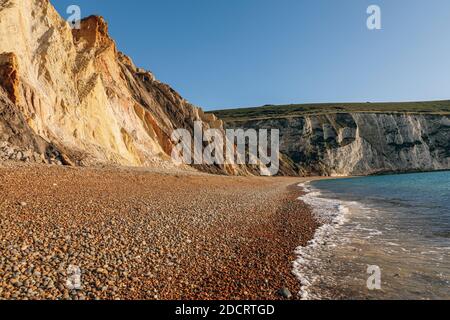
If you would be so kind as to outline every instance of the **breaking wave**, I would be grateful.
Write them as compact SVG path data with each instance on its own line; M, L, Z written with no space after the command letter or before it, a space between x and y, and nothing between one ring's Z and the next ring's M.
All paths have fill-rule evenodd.
M320 271L321 260L318 253L322 250L337 246L339 241L345 241L345 239L336 239L335 235L338 228L345 223L350 212L349 208L344 201L322 198L322 194L319 190L314 188L308 182L298 185L307 193L298 199L310 206L315 217L321 225L316 231L314 238L310 241L306 247L298 247L295 251L297 258L293 265L293 273L300 282L302 288L298 295L304 300L313 299L320 299L319 293L313 293L311 289L321 276Z

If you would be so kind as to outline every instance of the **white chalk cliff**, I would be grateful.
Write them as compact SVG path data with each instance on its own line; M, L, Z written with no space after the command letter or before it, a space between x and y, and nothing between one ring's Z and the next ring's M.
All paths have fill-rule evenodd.
M238 128L280 128L281 140L281 152L289 158L291 163L301 175L329 175L333 176L368 175L384 173L444 170L450 169L450 120L448 115L430 114L353 112L355 113L337 113L310 115L294 117L274 117L270 119L238 121L227 121L226 126Z

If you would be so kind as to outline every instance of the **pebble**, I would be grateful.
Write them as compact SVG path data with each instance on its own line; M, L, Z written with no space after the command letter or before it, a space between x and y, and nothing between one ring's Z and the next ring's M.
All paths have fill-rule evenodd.
M69 170L55 166L43 166L38 169L25 167L18 170L0 169L0 177L6 192L0 192L0 275L0 300L15 297L19 299L127 299L229 299L281 299L286 296L276 295L276 290L284 285L294 290L296 281L289 268L283 269L294 258L289 256L300 243L291 243L291 237L278 232L280 226L290 225L291 221L271 219L278 206L276 201L295 180L275 180L271 182L238 177L239 189L228 177L194 176L182 175L175 181L173 176L130 170L76 168ZM306 230L310 227L301 212L295 212L295 217ZM66 285L76 283L78 278L82 288L73 288ZM33 199L33 205L27 205L24 200Z
M292 299L292 297L293 297L291 293L288 288L283 287L285 288L280 289L279 292L279 293L283 298L288 299Z

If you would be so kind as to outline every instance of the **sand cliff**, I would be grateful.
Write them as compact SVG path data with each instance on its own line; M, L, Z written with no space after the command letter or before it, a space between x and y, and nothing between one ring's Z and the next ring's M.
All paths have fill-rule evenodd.
M173 145L170 136L174 129L184 128L192 131L194 121L202 121L204 128L221 128L222 124L215 116L205 114L202 110L188 102L169 86L156 80L152 73L136 67L130 58L118 51L115 43L108 33L108 26L102 17L93 16L83 19L79 30L72 30L67 22L62 19L48 0L1 0L0 5L0 92L2 108L11 117L20 118L20 126L14 128L15 135L2 128L8 120L2 117L0 131L3 141L16 147L25 147L40 154L50 162L89 165L101 163L135 166L172 166L170 157ZM29 144L15 145L14 136L34 134L35 139L42 140L54 149L48 153ZM234 174L246 173L245 169L229 166L199 168L211 172ZM10 127L15 125L9 122Z

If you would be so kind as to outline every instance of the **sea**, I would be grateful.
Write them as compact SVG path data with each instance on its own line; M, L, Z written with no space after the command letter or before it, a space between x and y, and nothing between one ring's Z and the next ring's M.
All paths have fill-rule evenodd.
M307 247L297 248L297 259L294 264L294 272L302 285L301 295L303 299L390 300L450 300L450 171L440 172L377 176L315 181L300 185L307 192L300 199L309 205L316 216L323 224Z

